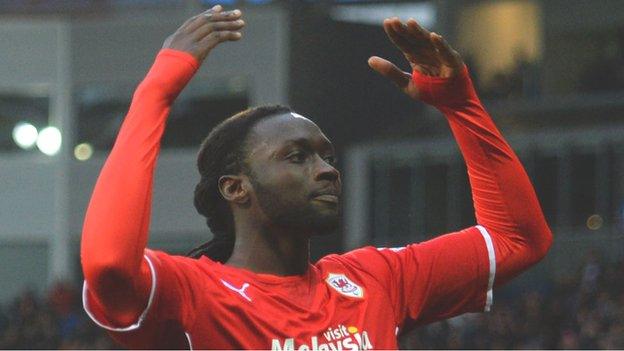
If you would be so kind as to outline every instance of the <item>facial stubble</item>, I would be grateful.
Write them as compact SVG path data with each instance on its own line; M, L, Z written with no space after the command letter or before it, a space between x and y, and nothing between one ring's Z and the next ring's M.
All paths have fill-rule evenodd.
M273 225L293 230L297 232L306 233L310 232L314 235L323 235L332 233L339 227L341 219L341 207L339 203L335 204L320 202L314 205L314 201L311 197L302 196L299 198L285 196L284 190L277 187L266 186L257 180L255 176L251 176L250 180L253 186L261 209L269 219Z

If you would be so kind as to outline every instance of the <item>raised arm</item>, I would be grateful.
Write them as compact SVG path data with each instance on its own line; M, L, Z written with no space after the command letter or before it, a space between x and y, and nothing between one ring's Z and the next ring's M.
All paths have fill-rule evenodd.
M241 39L240 29L244 26L240 11L223 11L219 5L209 10L191 18L166 40L151 69L134 94L131 105L112 150L99 176L86 213L83 230L81 248L81 260L86 283L90 295L106 312L108 320L121 327L134 322L146 307L152 284L152 277L148 263L143 257L148 238L153 176L167 117L172 103L193 76L210 51L221 42Z
M552 241L552 235L544 217L534 190L526 173L514 152L503 138L479 100L474 89L466 68L458 53L450 47L441 36L427 31L410 18L405 25L397 17L384 21L384 29L391 40L404 54L412 69L411 73L405 72L389 61L378 57L370 57L369 64L373 69L388 78L410 97L435 106L446 116L467 165L477 221L492 239L496 257L496 284L500 285L540 260L547 253Z

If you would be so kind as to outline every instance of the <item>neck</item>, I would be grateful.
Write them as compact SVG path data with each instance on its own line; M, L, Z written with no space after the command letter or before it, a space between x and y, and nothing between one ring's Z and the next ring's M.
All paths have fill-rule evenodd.
M236 240L233 252L226 264L232 266L243 268L256 273L271 274L281 276L306 274L309 264L310 256L309 252L310 244L309 235L296 230L282 228L274 226L263 226L257 223L239 222L235 226Z

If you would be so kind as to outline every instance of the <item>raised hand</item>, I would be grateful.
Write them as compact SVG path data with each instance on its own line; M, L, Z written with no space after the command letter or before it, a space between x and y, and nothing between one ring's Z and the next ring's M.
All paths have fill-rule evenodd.
M163 44L163 48L168 48L187 52L191 54L201 62L205 59L211 50L221 43L227 41L238 41L242 36L241 30L245 24L241 18L242 14L241 10L223 11L222 5L217 5L212 8L188 19L178 30L167 38Z
M404 24L396 17L384 20L383 24L385 32L393 44L402 51L412 69L426 75L444 78L454 77L463 67L463 62L459 54L453 49L448 44L440 35L428 31L419 25L414 19L410 19ZM373 55L368 61L370 67L393 82L405 93L414 99L418 99L419 95L418 89L412 80L412 73L403 71L390 61Z

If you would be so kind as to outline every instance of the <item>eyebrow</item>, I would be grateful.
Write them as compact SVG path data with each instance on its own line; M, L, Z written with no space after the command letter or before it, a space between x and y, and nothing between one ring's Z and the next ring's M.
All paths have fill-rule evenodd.
M290 144L295 144L304 148L308 150L310 150L314 149L311 142L310 143L310 139L304 138L297 138L295 139L289 139L285 141L284 142L283 146L282 146L277 150L281 150L285 147ZM328 140L325 138L321 138L323 145L327 148L333 153L335 153L335 150L332 143Z
M312 144L308 138L297 138L295 139L289 139L284 141L284 144L296 144L311 148L312 148ZM330 141L325 138L320 138L320 139L324 145L329 147L333 152L334 150L334 146Z

